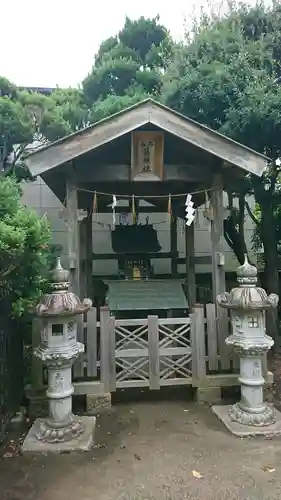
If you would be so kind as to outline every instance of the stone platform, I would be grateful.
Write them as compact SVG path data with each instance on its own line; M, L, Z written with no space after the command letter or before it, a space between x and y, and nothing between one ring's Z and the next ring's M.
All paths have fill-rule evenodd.
M212 411L221 421L232 434L236 436L241 438L246 437L253 437L257 436L272 437L281 435L281 412L275 409L276 418L276 422L268 426L249 426L241 424L232 420L229 415L229 405L212 406Z
M89 451L94 443L94 434L96 421L95 417L84 416L80 418L85 428L84 433L72 440L66 442L56 443L43 443L36 438L36 434L39 432L40 425L44 419L36 419L25 439L21 448L22 454L31 453L58 453L76 451Z

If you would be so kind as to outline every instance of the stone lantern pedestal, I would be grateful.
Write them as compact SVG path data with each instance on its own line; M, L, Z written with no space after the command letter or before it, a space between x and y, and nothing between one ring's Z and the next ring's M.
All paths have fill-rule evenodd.
M232 346L240 360L240 373L238 379L241 385L241 400L236 404L229 406L213 406L213 411L233 434L241 437L259 435L272 435L281 434L281 413L264 401L263 388L265 382L262 372L262 358L273 345L273 339L265 333L265 309L277 307L278 301L278 296L274 294L268 296L263 288L257 287L257 270L255 266L250 265L245 255L245 263L237 269L237 279L239 287L232 289L230 293L225 293L217 297L217 305L230 310L232 329L232 334L226 340L226 344Z
M92 446L95 417L77 417L72 412L72 398L73 390L71 373L73 364L80 354L84 352L84 345L77 341L77 319L79 315L88 311L92 304L90 299L84 299L82 303L76 294L69 291L68 272L61 267L59 258L57 264L52 274L51 293L43 296L36 308L36 314L41 320L41 344L32 353L44 363L48 371L48 388L46 393L49 401L49 416L45 419L37 419L30 430L22 446L22 451L39 452L77 450L87 450Z

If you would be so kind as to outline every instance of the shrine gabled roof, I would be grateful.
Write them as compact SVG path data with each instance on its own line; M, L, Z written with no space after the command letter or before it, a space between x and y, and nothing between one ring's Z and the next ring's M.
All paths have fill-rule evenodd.
M32 175L39 175L72 160L147 124L152 124L166 132L178 137L184 141L193 145L249 173L261 176L269 160L267 157L187 117L182 115L163 105L151 99L147 99L122 111L39 149L29 155L26 160L27 165Z

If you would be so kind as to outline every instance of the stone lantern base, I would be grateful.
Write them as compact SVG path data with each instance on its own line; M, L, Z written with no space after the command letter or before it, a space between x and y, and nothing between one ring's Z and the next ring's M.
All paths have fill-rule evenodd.
M53 442L40 441L38 437L45 422L45 420L40 418L36 419L25 439L21 448L23 454L30 452L31 453L58 453L74 451L89 451L94 443L94 433L96 420L95 417L83 416L84 417L79 417L79 419L83 428L83 433L70 440L52 443Z
M213 406L212 409L213 413L217 416L231 433L236 436L241 438L246 437L262 436L267 437L272 437L281 435L281 412L273 408L275 418L273 419L275 420L272 424L263 426L261 425L246 425L233 420L231 417L233 406L225 405L221 405L219 406Z

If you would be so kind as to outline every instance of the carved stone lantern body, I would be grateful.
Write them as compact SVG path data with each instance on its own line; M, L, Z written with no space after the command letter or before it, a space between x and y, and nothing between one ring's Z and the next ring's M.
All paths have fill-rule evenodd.
M239 287L232 289L230 293L225 293L217 297L217 304L230 310L232 333L226 340L226 344L231 345L240 358L240 370L239 381L241 385L241 400L229 408L229 416L235 421L250 426L266 426L275 422L275 413L273 408L264 402L263 391L264 379L262 373L262 357L273 345L273 339L265 333L265 310L277 306L279 298L274 293L268 296L264 289L257 287L257 270L255 266L250 265L246 255L244 264L237 269L237 279Z
M49 399L49 417L43 421L37 434L37 438L42 441L55 443L70 440L81 434L84 430L81 422L72 412L72 398L73 390L71 372L73 363L84 350L84 345L77 341L77 320L79 315L87 311L91 306L91 302L88 298L81 302L77 295L69 291L68 272L61 267L60 259L58 259L56 267L52 274L51 293L43 296L36 308L36 313L42 319L41 340L41 345L34 350L34 355L40 359L47 366L48 372L48 384L47 395Z

